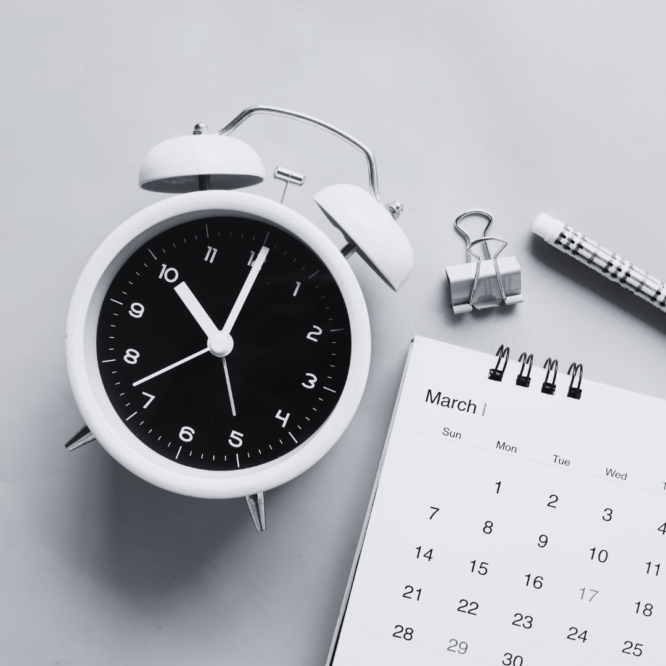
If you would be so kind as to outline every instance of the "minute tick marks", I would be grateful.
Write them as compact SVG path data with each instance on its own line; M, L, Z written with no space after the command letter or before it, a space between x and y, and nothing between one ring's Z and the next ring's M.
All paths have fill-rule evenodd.
M270 252L266 224L251 219L223 217L192 221L176 226L150 240L151 246L163 249L165 266L160 276L160 260L146 267L138 255L155 254L145 245L129 258L108 289L113 294L117 284L132 284L124 306L104 299L98 325L98 356L110 333L115 339L116 359L99 359L100 373L113 407L135 436L157 453L186 466L215 470L236 470L272 461L301 445L321 427L334 408L345 385L351 357L349 321L342 295L325 265L296 238L272 227ZM326 319L333 318L331 330L325 331L314 342L307 336L323 318L322 291L326 299ZM203 261L211 238L222 238L214 262ZM319 378L318 392L302 387L307 374ZM338 367L331 370L327 365L335 342ZM111 366L121 375L124 397L112 376ZM289 421L289 436L280 438L284 418ZM298 280L308 279L293 298ZM141 279L128 281L136 271ZM325 402L318 410L312 403ZM317 395L326 392L326 402Z

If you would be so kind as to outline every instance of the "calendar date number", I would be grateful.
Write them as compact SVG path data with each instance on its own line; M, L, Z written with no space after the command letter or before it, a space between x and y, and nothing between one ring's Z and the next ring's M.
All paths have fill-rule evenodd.
M580 630L575 627L570 627L569 630L570 633L567 636L567 640L578 641L585 643L587 640L587 630Z
M516 613L514 616L514 620L511 625L527 629L531 629L533 626L533 617L528 615L524 615L520 613Z
M433 558L433 549L425 550L420 546L415 548L417 552L416 557L418 559L424 559L430 562Z
M631 642L632 641L624 641L624 648L622 651L622 653L634 656L639 657L643 654L643 644Z
M404 592L402 596L404 598L412 600L419 601L421 596L422 590L421 588L417 589L410 585L404 587Z
M404 625L396 625L394 628L395 630L392 636L407 641L412 641L414 632L413 628L407 627L402 626Z
M478 603L473 601L469 601L465 599L462 599L458 601L460 605L458 606L457 611L471 615L477 615L476 611L480 608Z
M463 641L459 641L456 639L450 639L449 644L447 651L456 653L460 654L464 654L467 652L468 646L467 642Z

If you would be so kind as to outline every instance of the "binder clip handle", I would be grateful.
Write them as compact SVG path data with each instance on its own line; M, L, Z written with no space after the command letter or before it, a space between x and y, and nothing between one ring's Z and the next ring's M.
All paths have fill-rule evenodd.
M481 236L485 237L493 220L492 215L487 212L479 210L474 210L465 212L457 217L454 224L456 230L465 240L467 252L467 261L470 262L469 252L469 248L472 243L471 239L464 229L460 226L460 222L464 219L471 216L479 216L484 218L488 221ZM487 254L487 258L490 258L490 252L486 243L485 248Z

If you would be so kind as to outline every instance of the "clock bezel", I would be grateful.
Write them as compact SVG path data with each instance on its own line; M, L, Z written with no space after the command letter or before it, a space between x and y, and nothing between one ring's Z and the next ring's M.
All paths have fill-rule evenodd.
M263 492L291 480L311 467L327 453L346 429L358 406L366 384L370 359L370 326L366 304L356 277L339 250L323 232L294 210L263 197L242 192L204 191L174 196L147 207L124 222L101 244L84 269L74 291L67 320L66 349L67 370L76 402L87 426L107 452L126 468L150 483L181 494L205 498L232 498ZM152 238L176 225L197 219L218 216L235 216L258 220L287 232L303 242L327 267L340 289L348 312L352 341L350 365L346 384L333 411L322 425L310 438L282 457L255 467L226 471L203 470L179 464L153 451L128 429L113 407L103 386L97 359L97 325L102 304L112 280L131 255Z

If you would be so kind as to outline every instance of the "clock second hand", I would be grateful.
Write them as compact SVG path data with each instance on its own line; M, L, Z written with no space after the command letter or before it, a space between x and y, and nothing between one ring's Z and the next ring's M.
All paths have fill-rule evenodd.
M187 362L210 351L208 347L195 353L172 364L139 380L133 383L132 386L135 387L166 372Z
M220 336L230 336L231 330L235 323L255 281L266 259L269 249L267 246L262 246L257 257L253 263L249 273L226 321L220 332ZM222 358L226 382L229 396L232 415L236 417L236 412L225 354Z
M235 405L232 392L226 357L222 357L223 365L226 381L231 408L232 414L235 418L236 412Z

